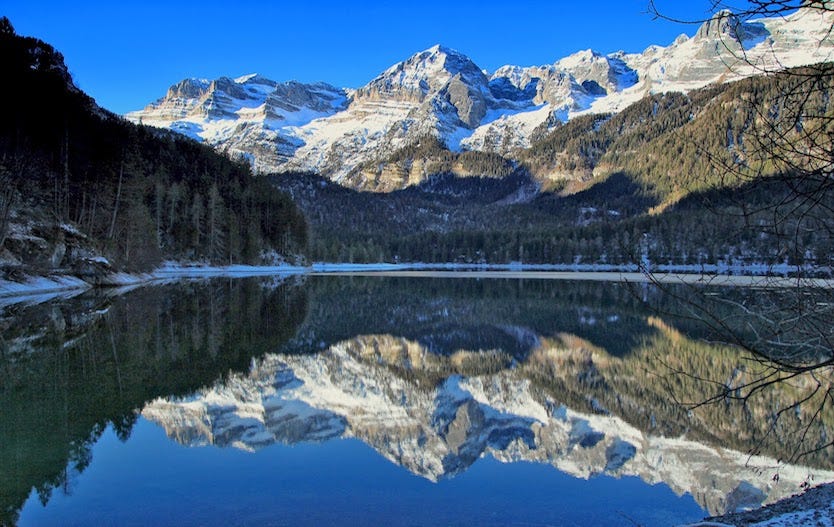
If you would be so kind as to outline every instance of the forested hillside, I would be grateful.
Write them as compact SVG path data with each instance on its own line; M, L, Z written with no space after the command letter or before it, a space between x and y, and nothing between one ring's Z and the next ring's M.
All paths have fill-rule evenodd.
M661 202L671 203L692 192L708 189L737 186L754 178L784 175L789 169L776 144L768 144L779 133L779 142L798 145L796 153L800 153L810 133L817 133L829 126L833 109L829 103L834 76L834 66L830 63L785 71L779 74L753 77L731 83L707 87L687 93L668 93L649 96L614 115L594 115L576 119L557 129L518 156L539 181L547 181L554 176L570 179L587 179L622 172L636 179L644 191L650 193Z
M176 134L133 124L98 107L92 99L76 88L59 52L39 39L17 36L7 18L0 21L0 64L5 80L0 85L0 100L3 107L0 122L0 262L8 269L78 269L92 261L100 264L104 255L117 269L146 270L166 259L256 263L281 255L301 255L306 245L306 226L302 215L288 198L251 173L247 165L233 162L206 147Z
M828 124L830 88L834 74L834 64L821 64L816 66L789 70L780 74L757 76L726 84L712 85L686 93L672 92L649 95L616 114L592 114L576 117L549 132L543 127L535 135L530 148L516 150L509 156L473 151L451 152L438 138L422 138L390 155L370 162L347 176L343 182L349 186L386 191L410 184L416 185L436 174L453 174L459 176L505 177L517 167L525 168L544 191L583 188L614 173L623 172L635 179L644 193L649 193L659 202L671 202L695 191L740 183L745 180L731 181L727 176L726 165L735 165L753 177L776 175L783 169L761 142L767 126L785 126L785 141L803 141L803 129ZM790 104L803 104L804 123L792 130L790 119L796 115ZM795 100L807 93L807 99Z
M273 178L277 185L292 194L311 222L311 251L313 259L363 261L428 261L432 262L585 264L760 265L810 265L824 273L831 267L834 196L825 190L825 166L813 168L813 148L825 148L825 144L809 145L809 134L824 142L834 109L829 104L834 76L830 63L701 89L684 94L671 93L648 96L617 114L579 117L543 136L530 148L516 152L514 160L477 152L452 153L435 140L425 139L349 176L363 177L365 182L410 182L406 189L386 193L354 191L313 176L282 174ZM786 150L784 145L796 145L795 151ZM819 176L807 177L816 168Z

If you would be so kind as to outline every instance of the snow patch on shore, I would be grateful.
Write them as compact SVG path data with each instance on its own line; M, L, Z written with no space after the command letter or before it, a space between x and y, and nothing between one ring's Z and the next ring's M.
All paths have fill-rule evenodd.
M747 511L729 513L724 515L705 519L701 522L685 525L680 527L802 527L806 526L829 527L834 527L834 483L827 483L811 488L800 494L793 495L760 508Z
M192 263L164 262L162 266L152 273L152 277L157 278L188 277L215 277L222 276L237 277L271 275L301 274L309 271L308 267L288 265L257 266L237 264L226 266L214 266L206 264Z
M406 263L370 263L366 264L317 262L307 266L284 264L263 266L243 265L216 266L200 263L185 263L168 261L151 273L110 272L88 281L69 275L25 276L19 280L0 279L0 298L14 298L69 291L81 292L96 286L116 287L135 286L150 282L192 278L279 276L310 274L353 274L376 273L383 275L494 278L569 279L638 282L671 282L742 286L779 287L805 286L834 288L834 279L806 278L815 271L794 266L735 265L731 266L717 265L694 266L684 265L655 265L647 272L636 264L525 264L518 262L503 264L429 263L422 262ZM2 301L1 306L17 303L17 301Z
M37 295L42 293L46 293L73 290L83 290L88 289L92 286L80 278L72 276L62 275L49 275L45 276L26 276L20 281L4 280L0 280L0 297L6 297L28 295Z

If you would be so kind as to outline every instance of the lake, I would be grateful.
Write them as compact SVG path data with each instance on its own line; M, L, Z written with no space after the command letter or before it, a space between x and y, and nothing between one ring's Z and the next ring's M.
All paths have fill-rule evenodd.
M834 480L831 452L812 448L825 442L834 419L830 406L815 414L800 406L775 418L775 411L800 399L807 388L800 379L742 403L731 399L694 407L680 404L702 401L714 394L713 380L742 379L757 373L745 353L715 342L714 329L677 314L691 313L691 287L512 278L346 276L230 278L159 283L131 290L102 290L6 305L0 315L0 525L676 525L738 508L753 507L793 494L804 484ZM723 300L710 308L720 320L733 320L735 308L780 292L736 288L698 288L698 298ZM808 453L796 464L793 447L803 431Z

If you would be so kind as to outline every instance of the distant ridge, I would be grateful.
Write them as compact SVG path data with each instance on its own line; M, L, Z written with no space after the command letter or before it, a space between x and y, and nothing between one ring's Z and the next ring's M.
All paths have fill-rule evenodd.
M378 162L430 135L451 151L478 150L512 157L560 124L581 115L617 112L652 93L682 92L783 68L828 61L834 58L834 40L824 37L834 21L834 13L800 10L789 16L743 22L726 10L718 13L700 27L692 38L682 35L666 46L653 45L638 53L617 52L606 55L587 49L542 66L525 67L508 65L488 74L464 54L438 44L392 66L357 90L340 89L326 84L279 83L254 75L208 81L188 79L173 85L165 96L141 110L126 114L129 120L171 129L207 143L224 152L248 159L257 172L311 171L356 188L372 188L380 183L355 175L368 163ZM409 180L382 185L386 190L410 184Z

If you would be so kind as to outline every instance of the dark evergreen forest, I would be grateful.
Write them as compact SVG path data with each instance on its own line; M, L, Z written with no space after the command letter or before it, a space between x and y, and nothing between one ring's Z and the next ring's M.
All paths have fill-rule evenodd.
M4 246L27 264L61 268L94 254L104 254L114 266L132 270L147 270L166 258L209 261L220 263L261 263L271 255L302 255L306 244L306 225L303 217L290 200L261 179L253 177L247 164L234 162L204 146L173 133L131 124L97 106L93 100L75 87L59 51L35 38L17 36L6 18L0 28L0 64L6 80L0 84L0 98L4 106L0 120L0 252ZM15 229L47 241L48 249L30 245L26 236L14 236ZM55 257L54 245L67 245L63 258Z

